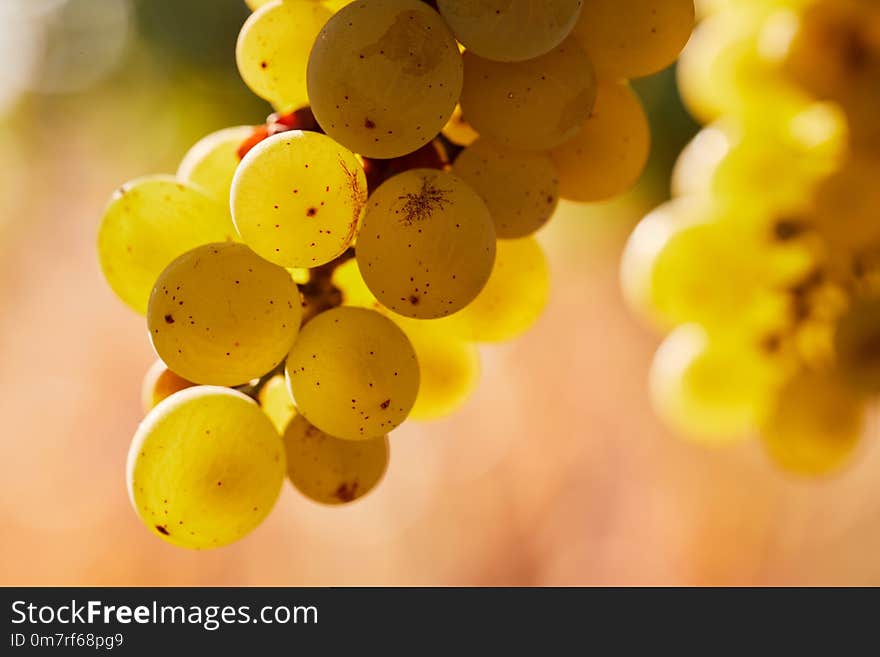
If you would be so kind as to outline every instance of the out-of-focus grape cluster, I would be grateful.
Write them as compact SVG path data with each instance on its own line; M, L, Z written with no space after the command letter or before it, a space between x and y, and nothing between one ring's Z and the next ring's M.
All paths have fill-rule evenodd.
M275 111L262 125L232 127L208 135L185 155L176 176L147 176L120 186L106 209L97 242L102 268L111 288L133 309L146 315L150 339L160 360L144 382L145 417L129 452L128 489L137 514L154 533L177 546L200 548L220 546L248 534L272 507L285 475L304 496L326 505L353 502L378 485L389 461L389 433L408 418L431 419L450 414L465 402L480 376L477 344L508 340L526 331L540 315L548 297L548 266L534 234L550 220L560 198L589 203L613 198L634 186L646 163L651 138L644 111L626 79L652 74L673 63L692 31L695 10L691 0L439 0L433 3L414 0L248 0L254 12L242 27L235 53L241 77L254 93L271 103Z
M658 412L679 433L705 443L725 443L758 434L771 459L786 471L810 477L836 471L850 460L864 430L866 406L880 390L880 43L880 4L873 0L716 0L700 3L703 16L681 58L678 71L680 90L689 110L706 125L681 154L672 178L673 199L647 216L631 235L622 264L622 286L632 306L670 332L656 354L649 386Z

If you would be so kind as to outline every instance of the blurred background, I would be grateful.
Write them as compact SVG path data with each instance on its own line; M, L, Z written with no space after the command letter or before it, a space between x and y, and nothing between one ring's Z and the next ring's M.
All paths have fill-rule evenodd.
M101 208L119 183L146 173L174 172L182 155L198 138L223 126L262 122L271 109L249 93L235 70L234 42L248 9L240 0L0 0L0 497L0 585L397 585L880 584L880 449L876 422L853 465L832 480L800 481L775 470L755 442L717 451L686 443L665 430L650 410L645 377L659 337L625 310L618 287L618 262L627 234L644 213L667 197L669 172L677 154L697 129L679 104L671 71L636 84L654 123L654 155L640 187L615 203L589 206L565 205L540 237L549 254L553 279L550 305L535 329L513 344L483 349L483 378L466 409L446 421L407 424L392 435L392 465L378 490L347 509L312 505L287 484L275 512L253 534L229 548L191 553L162 543L143 528L126 499L124 466L129 442L141 417L140 379L154 359L142 319L116 299L101 277L94 247Z

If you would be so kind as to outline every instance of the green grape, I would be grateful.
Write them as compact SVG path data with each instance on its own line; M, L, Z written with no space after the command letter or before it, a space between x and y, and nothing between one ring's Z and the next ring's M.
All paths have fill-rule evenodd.
M315 132L287 131L267 138L250 150L242 161L233 179L231 201L233 219L243 241L266 260L288 268L309 268L325 264L343 253L353 241L367 193L366 181L362 167L356 156L326 136Z
M550 153L558 171L562 198L581 202L606 200L625 192L637 182L643 171L649 155L651 135L646 115L638 97L625 82L601 81L598 86L595 107L574 136Z
M586 49L600 78L611 80L642 77L660 71L673 63L686 44L694 27L695 13L693 0L588 0L572 33Z
M137 312L145 315L151 290L156 279L165 267L179 255L199 245L233 239L236 234L225 207L194 185L179 181L170 176L151 176L129 181L115 192L104 212L98 235L98 253L103 274L116 295Z
M784 372L768 355L739 342L728 343L715 337L711 340L704 330L694 324L685 324L676 329L665 340L656 353L649 376L651 399L656 412L667 425L685 438L707 444L724 444L747 437L754 432Z
M474 188L486 203L495 225L498 238L516 238L528 236L543 226L551 217L558 203L558 177L552 160L545 154L511 150L484 140L477 140L456 158L453 172Z
M596 98L596 82L589 59L577 42L569 39L552 51L533 60L513 63L496 62L481 58L467 50L464 54L464 85L460 101L463 114L479 134L505 146L525 150L544 150L552 148L573 137L590 114Z
M416 169L399 174L386 181L371 195L365 210L356 250L360 271L373 294L387 307L404 316L423 319L443 317L461 309L474 299L488 280L495 257L495 229L489 212L479 195L458 177L446 172L432 169Z
M330 436L311 424L301 415L296 415L287 426L283 439L287 456L287 474L293 486L309 499L322 504L335 505L350 503L362 497L374 489L384 476L389 461L389 442L387 436L358 441L344 440Z
M546 258L540 245L534 238L522 238L515 240L502 240L498 242L496 260L487 284L473 302L457 313L435 323L452 334L468 340L479 342L499 342L512 339L524 333L534 325L546 306L549 293L549 275Z
M161 360L156 360L146 373L142 383L142 406L145 412L148 412L160 402L174 393L192 386L197 385L181 377L168 369Z
M321 29L332 16L331 11L320 3L310 0L285 0L264 5L250 16L244 24L238 38L235 54L239 72L244 82L254 93L270 102L278 110L285 113L309 104L306 81L306 66L311 49Z
M228 206L231 183L240 159L237 152L241 145L253 132L253 126L237 126L223 129L208 135L195 144L186 154L181 162L177 172L177 178L200 186L223 204Z
M872 298L856 302L838 322L834 334L834 347L838 367L844 380L857 392L867 394L875 394L880 392L880 299Z
M511 62L533 59L547 53L561 43L571 32L581 12L582 0L438 0L437 7L459 42L478 56L494 61Z
M321 30L308 61L308 94L315 117L327 134L347 148L370 158L394 158L413 152L434 138L450 118L461 91L463 73L460 53L453 37L440 17L432 8L417 0L358 0L341 9Z
M794 377L782 388L762 423L762 443L774 463L785 471L801 476L818 476L827 474L842 467L852 455L861 437L864 424L864 405L861 399L852 395L833 374L805 372Z
M259 403L265 413L279 432L283 433L296 412L284 375L277 374L264 383L258 394Z
M335 437L352 440L374 438L390 432L405 420L415 401L419 386L419 367L413 347L403 332L394 322L375 311L361 308L339 307L320 314L305 325L289 354L286 365L287 380L297 409L310 422L323 431Z
M293 343L299 329L302 312L299 292L288 272L260 258L243 244L212 244L196 248L179 257L164 270L156 282L149 304L148 326L152 343L159 357L174 371L187 379L201 384L236 385L245 383L270 371L281 362Z
M285 472L284 448L278 433L253 400L234 390L210 386L199 386L178 392L163 401L149 413L136 432L128 454L127 481L130 498L137 514L150 530L164 540L178 546L195 549L220 547L241 539L259 525L272 509L279 495Z
M720 124L712 124L702 129L682 151L677 160L671 176L671 187L673 196L709 193L712 187L712 178L718 166L730 150L732 142L730 131Z
M456 105L455 109L451 117L442 130L442 134L453 143L462 146L470 146L479 136L470 124L466 120L463 116L460 105Z

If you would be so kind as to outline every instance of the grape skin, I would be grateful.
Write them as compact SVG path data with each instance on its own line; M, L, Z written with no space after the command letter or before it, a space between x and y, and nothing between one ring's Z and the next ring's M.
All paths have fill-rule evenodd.
M127 485L133 507L146 526L163 540L181 547L200 549L219 547L241 539L262 522L274 506L282 486L285 470L284 448L278 433L253 400L234 390L210 386L198 386L175 393L155 407L140 425L130 447L127 464Z
M199 140L186 154L178 167L177 178L200 186L221 203L228 207L231 183L240 160L238 150L242 142L253 134L253 126L235 126L216 131Z
M168 369L161 360L156 360L145 375L142 384L142 392L141 399L144 412L148 412L160 402L174 393L192 386L196 384L181 377Z
M386 472L389 459L389 442L387 436L358 441L344 440L330 436L313 426L301 415L296 415L287 426L283 436L287 460L287 470L288 478L296 489L312 501L328 505L348 504L364 496L376 487Z
M299 291L287 271L260 258L243 244L213 244L197 248L178 258L165 269L157 280L149 303L148 326L152 343L158 355L177 374L196 383L219 385L236 385L245 383L270 371L281 362L293 343L299 329L302 313Z
M314 115L323 129L340 144L364 156L375 158L394 158L413 152L434 138L450 118L460 95L463 75L461 57L454 39L438 14L428 6L416 0L358 0L341 9L323 28L314 45L308 63L308 93Z
M297 414L283 374L277 374L268 380L260 389L258 395L258 402L265 413L279 432L283 433L291 419Z
M446 316L463 308L475 298L488 280L495 257L495 229L489 212L480 196L458 177L446 172L430 169L416 169L399 174L382 184L369 198L358 239L356 253L360 270L368 286L379 301L392 310L407 317L429 319Z
M362 308L338 307L318 315L304 326L287 359L286 370L288 385L298 411L312 424L331 436L351 440L363 440L384 435L403 423L412 408L419 389L419 369L415 352L403 331L390 320L375 311Z

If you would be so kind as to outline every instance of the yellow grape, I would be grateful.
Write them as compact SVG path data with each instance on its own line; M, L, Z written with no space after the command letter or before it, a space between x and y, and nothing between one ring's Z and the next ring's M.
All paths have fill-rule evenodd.
M718 166L730 150L732 140L729 129L718 123L704 127L682 151L677 160L671 176L671 188L673 196L679 196L711 192L713 176Z
M413 152L434 138L450 118L461 91L463 73L460 53L453 37L437 12L419 0L358 0L343 8L331 18L321 31L311 52L308 64L308 91L311 107L318 122L328 135L350 150L372 158L394 158Z
M174 258L199 245L233 239L236 233L225 207L196 186L177 180L170 176L149 176L128 182L115 192L104 212L98 235L98 253L104 276L117 296L140 314L146 313L150 292L157 277Z
M239 72L246 85L257 95L270 102L278 110L284 112L290 111L309 104L306 81L306 68L309 54L321 29L332 16L331 11L320 3L312 0L286 0L263 5L245 21L238 38L235 55Z
M694 0L587 0L572 33L587 51L600 78L612 80L641 77L660 71L673 63L686 44L694 27Z
M296 412L284 375L278 374L268 380L259 391L258 400L261 407L279 432L283 433Z
M710 338L702 328L692 324L685 324L674 330L664 341L656 353L649 376L651 399L656 412L667 425L685 438L709 444L723 444L746 437L755 431L758 423L771 399L782 373L777 367L774 360L749 345Z
M142 406L145 412L148 412L160 402L172 394L196 384L181 377L168 369L161 360L156 360L146 373L142 383Z
M240 539L256 528L272 509L279 495L285 472L284 448L278 433L254 401L237 391L213 386L199 386L178 392L163 401L149 413L136 432L128 454L127 481L130 498L137 514L152 532L169 543L188 548L198 549L219 547Z
M306 324L291 349L286 365L287 380L298 412L324 432L343 439L358 440L381 436L391 431L405 420L415 402L419 385L419 367L413 347L402 330L392 321L375 311L362 308L339 307L320 314Z
M511 150L484 140L477 140L460 154L454 162L453 172L473 187L486 203L495 225L496 233L499 238L518 238L530 235L547 223L555 211L559 196L559 181L553 161L545 154Z
M180 164L177 173L178 178L200 186L219 201L228 206L231 183L240 159L237 152L241 145L253 132L253 126L237 126L220 130L208 135L195 144L186 154Z
M380 304L363 279L356 259L351 259L336 267L332 276L332 282L341 292L343 305L370 308L384 312L387 310Z
M844 380L856 391L863 394L875 394L880 392L880 298L858 300L838 322L834 334L834 347L838 367Z
M626 82L601 81L598 87L595 106L574 136L550 152L558 171L562 198L581 202L606 200L625 192L638 181L648 159L651 136L647 118L639 99Z
M322 504L335 505L350 503L369 493L382 479L387 468L389 457L389 442L387 436L358 441L344 440L330 436L311 424L301 415L296 415L287 426L283 439L287 456L287 474L293 486L309 499Z
M302 312L299 291L288 272L260 258L245 245L228 243L199 247L177 258L159 276L150 299L148 322L151 341L157 353L170 369L189 380L202 384L229 385L243 384L270 371L280 363L290 348L299 329Z
M455 144L462 146L470 146L479 136L477 133L464 117L462 113L460 105L456 105L455 109L451 117L442 130L443 135Z
M277 0L244 0L249 9L255 11L261 7L271 2L279 1Z
M415 169L396 175L384 183L371 195L365 210L356 250L359 268L369 288L383 305L404 316L422 319L443 317L458 311L472 301L486 284L495 258L495 228L485 203L464 181L450 173L433 169Z
M438 0L437 4L440 12L459 42L478 56L495 61L510 62L533 59L548 52L560 44L571 32L581 12L582 0Z
M558 145L575 135L589 116L596 98L596 84L589 58L576 41L568 39L550 52L535 59L516 63L495 62L482 58L467 50L464 55L464 85L460 101L463 114L479 134L505 146L526 150L546 150Z
M775 464L790 473L802 476L818 476L827 474L842 467L852 455L861 437L864 423L864 406L862 400L854 396L833 374L805 372L794 377L780 390L761 427L763 445Z
M540 245L534 238L522 238L515 240L502 240L498 242L496 260L487 284L474 301L456 314L437 322L437 326L465 339L478 342L499 342L512 339L524 333L534 325L546 306L549 294L549 275L546 258Z
M258 254L269 261L287 268L310 268L329 262L344 252L353 241L367 194L366 181L362 166L356 156L326 136L315 132L287 131L269 137L250 150L242 161L232 182L231 205L234 221L243 241Z

